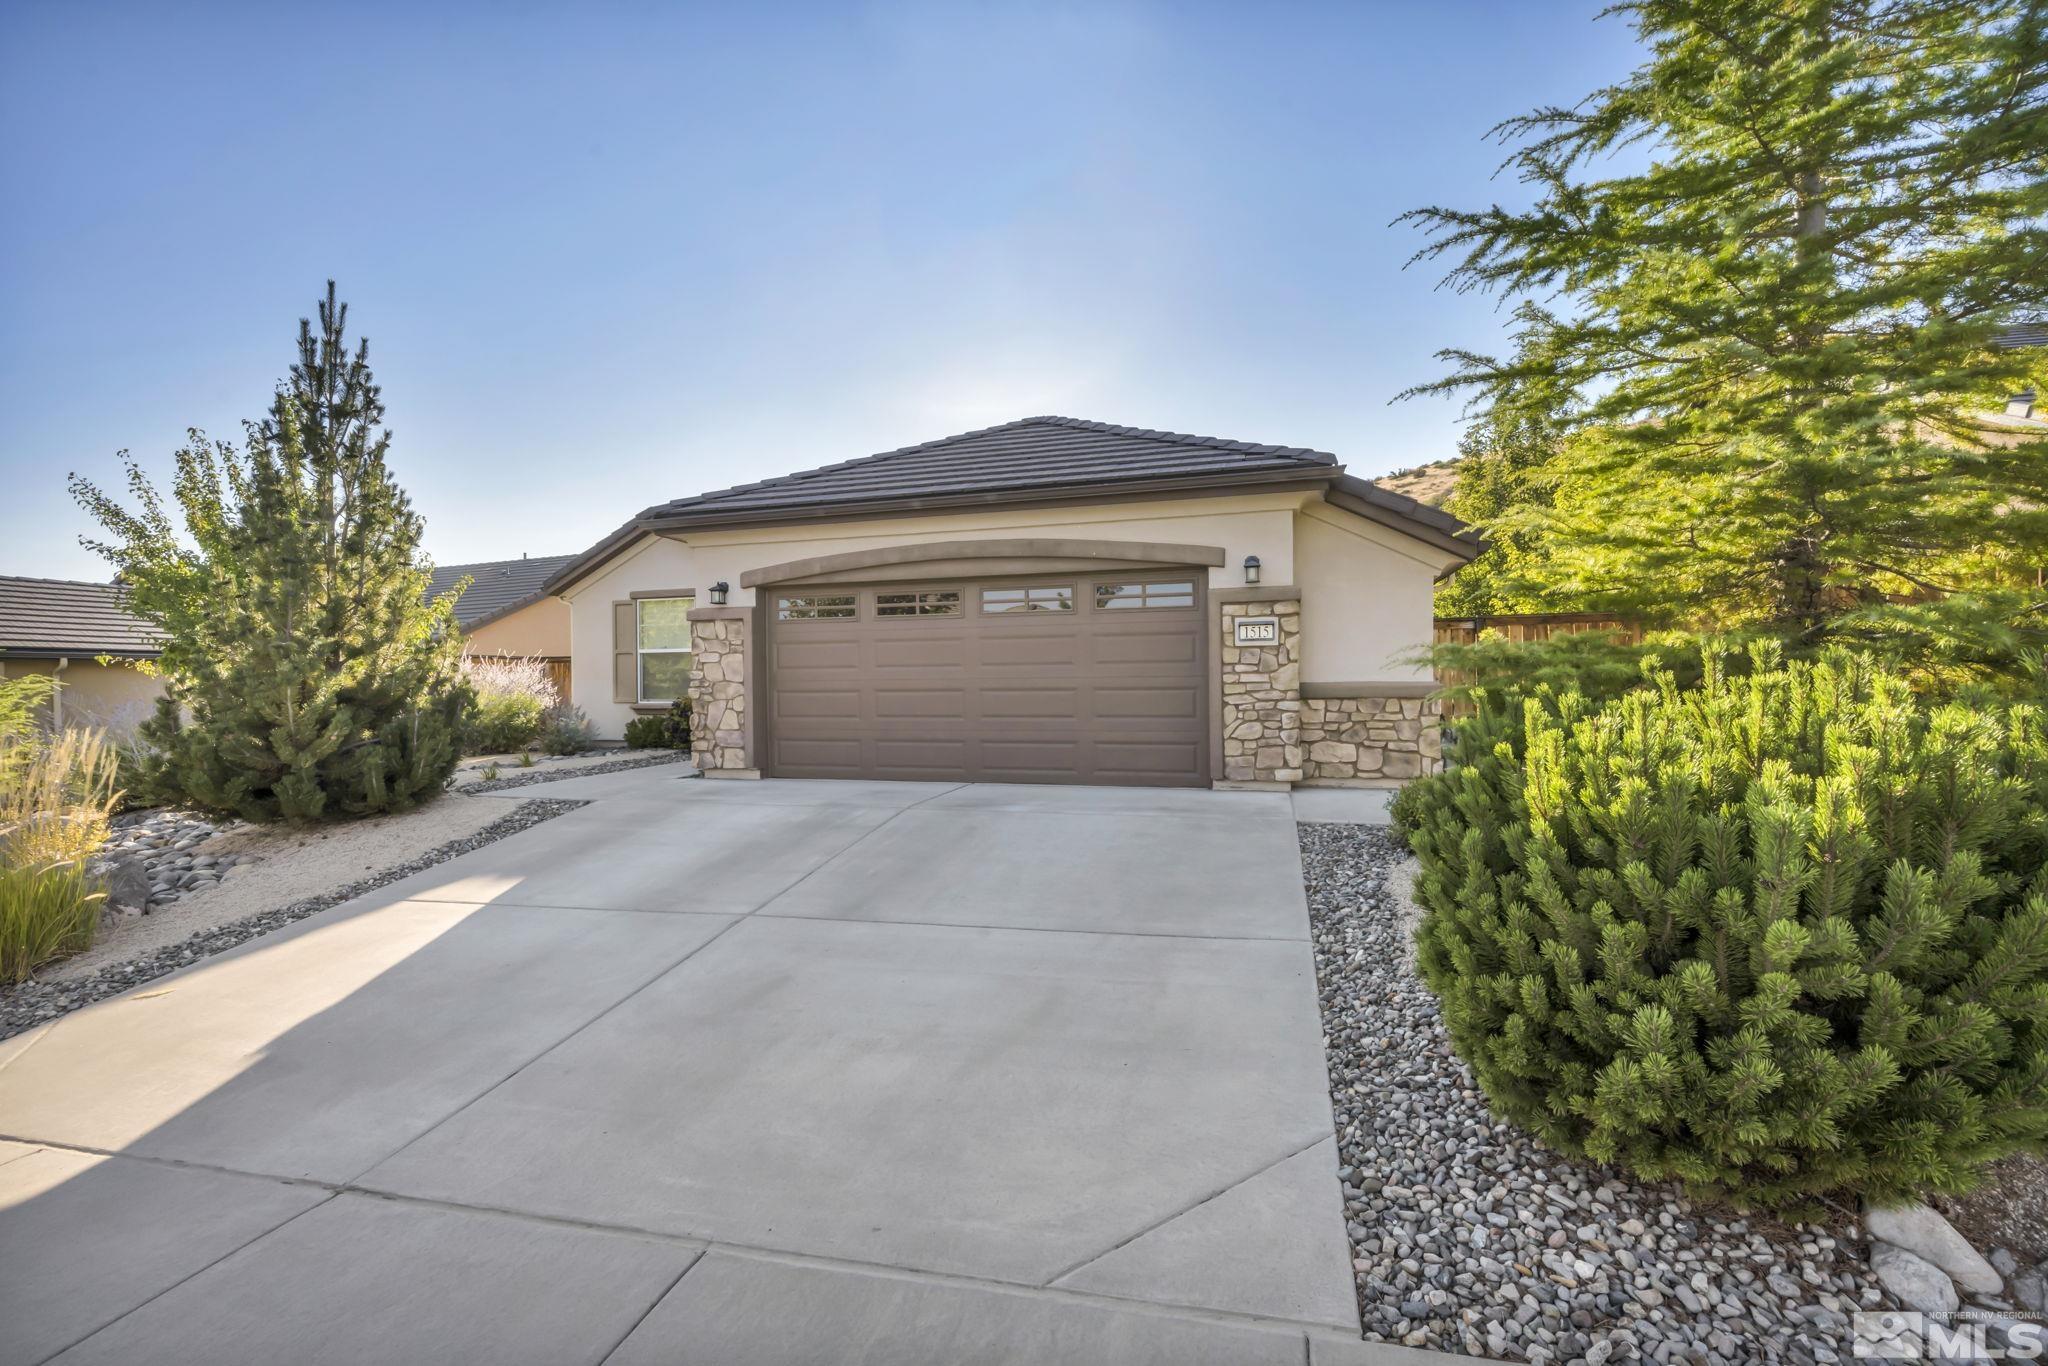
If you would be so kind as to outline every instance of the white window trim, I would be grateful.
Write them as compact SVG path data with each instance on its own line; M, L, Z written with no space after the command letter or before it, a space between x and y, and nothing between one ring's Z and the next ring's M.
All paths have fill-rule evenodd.
M641 657L651 654L679 654L688 655L694 652L688 647L669 647L647 648L640 645L642 634L642 611L646 603L679 601L689 604L689 609L694 609L694 594L677 594L669 596L635 598L634 627L635 665L635 693L637 706L673 706L680 698L649 698L642 695L645 677Z

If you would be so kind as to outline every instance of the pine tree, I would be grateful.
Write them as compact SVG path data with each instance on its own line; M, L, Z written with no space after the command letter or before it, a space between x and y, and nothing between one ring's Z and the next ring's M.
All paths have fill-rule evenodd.
M1502 399L1481 416L1460 441L1455 484L1444 505L1447 511L1487 531L1486 551L1437 588L1436 611L1442 616L1481 616L1547 610L1548 556L1545 522L1553 501L1548 468L1559 452L1558 424L1542 408Z
M408 808L440 792L457 758L457 729L465 698L459 675L460 641L449 598L429 602L420 546L422 523L388 469L382 400L369 368L366 339L352 353L345 340L346 312L329 281L318 324L301 319L297 361L262 422L245 424L245 450L209 443L197 431L179 454L173 489L186 533L181 539L160 495L124 451L132 512L84 478L72 475L73 494L112 536L83 542L109 559L130 589L130 609L161 628L166 695L140 733L149 748L143 782L157 795L253 820L305 822Z
M1551 606L1627 611L1651 622L1757 624L1793 641L1917 631L1995 654L2014 643L1998 631L2040 622L2039 575L2048 561L2048 446L1991 422L2009 394L2048 381L2048 349L2000 346L2011 325L2048 316L2048 6L2032 0L1632 0L1614 7L1634 20L1649 56L1635 72L1572 109L1548 108L1501 125L1512 170L1538 193L1529 210L1428 208L1409 215L1432 234L1421 256L1450 261L1449 284L1517 300L1512 356L1443 352L1455 371L1424 391L1465 391L1481 410L1501 402L1550 411L1564 436L1544 482L1556 495L1543 520ZM1994 606L1996 640L1970 641L1962 593Z
M1497 1111L1555 1146L1742 1205L1802 1210L1824 1195L1863 1195L1877 1201L1971 1186L1984 1163L2014 1151L2048 1152L2048 760L2040 710L1924 706L1898 678L1843 650L1784 665L1761 647L1738 673L1710 655L1699 688L1680 688L1668 674L1596 707L1575 691L1493 699L1459 732L1447 771L1414 782L1395 802L1395 819L1421 862L1417 966L1440 999L1450 1037Z

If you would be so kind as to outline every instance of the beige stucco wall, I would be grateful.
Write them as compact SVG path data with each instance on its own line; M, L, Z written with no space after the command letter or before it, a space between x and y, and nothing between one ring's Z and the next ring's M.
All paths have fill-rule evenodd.
M569 602L557 597L546 597L519 610L467 633L466 648L472 654L567 658L571 649L571 615Z
M752 606L756 592L741 585L744 572L786 562L911 543L1020 537L1175 543L1223 547L1225 563L1207 570L1211 589L1242 585L1244 557L1257 554L1267 586L1294 582L1302 527L1313 521L1317 560L1301 572L1348 576L1313 598L1329 614L1332 633L1364 633L1364 643L1331 651L1332 662L1347 663L1429 643L1431 632L1431 584L1438 564L1337 529L1353 521L1373 532L1380 528L1323 504L1318 493L1278 492L1075 506L1022 508L689 534L685 540L648 536L568 591L575 699L605 737L616 739L635 712L612 701L612 603L642 592L695 592L699 607L708 606L707 587L721 579L730 585L730 606ZM1388 666L1373 672L1327 674L1331 679L1405 679L1415 675ZM1315 610L1304 606L1304 637L1317 634ZM1406 539L1383 531L1385 542ZM1324 543L1325 528L1337 539Z
M123 737L151 715L162 690L161 680L119 661L103 665L91 659L72 658L60 672L54 659L0 659L0 677L13 678L29 674L55 674L60 681L62 721L67 725L99 726Z
M1406 662L1401 657L1430 644L1433 632L1433 591L1435 577L1455 561L1445 552L1322 502L1305 505L1295 521L1295 557L1303 603L1302 681L1306 684L1350 682L1430 682L1428 665Z

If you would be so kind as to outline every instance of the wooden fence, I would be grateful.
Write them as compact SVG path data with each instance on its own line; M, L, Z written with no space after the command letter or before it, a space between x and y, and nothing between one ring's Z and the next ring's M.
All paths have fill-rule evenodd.
M555 687L558 694L565 704L571 700L571 661L567 658L550 657L542 659L550 681Z
M1494 630L1511 642L1545 641L1555 636L1600 631L1614 631L1623 642L1634 643L1642 639L1642 630L1636 624L1612 615L1595 613L1536 613L1532 614L1507 614L1483 617L1437 617L1434 623L1435 643L1471 644L1485 631Z
M1644 635L1639 625L1613 615L1593 613L1537 613L1533 614L1507 614L1484 617L1436 617L1434 624L1434 641L1438 644L1474 644L1481 634L1492 629L1509 641L1519 643L1548 640L1556 636L1610 630L1626 643L1638 643ZM1470 715L1476 709L1469 703L1446 700L1443 704L1444 716L1451 718ZM1436 682L1448 688L1464 681L1461 675L1438 667L1435 671Z

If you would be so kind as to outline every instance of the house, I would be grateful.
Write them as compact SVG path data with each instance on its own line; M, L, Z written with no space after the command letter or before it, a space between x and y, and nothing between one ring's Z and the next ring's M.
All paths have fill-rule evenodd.
M0 677L13 678L29 674L51 674L60 683L48 717L53 726L93 725L124 735L150 715L163 688L158 678L135 667L160 655L152 628L126 611L124 588L111 584L0 575Z
M571 687L569 603L542 591L548 579L577 557L562 555L443 566L434 568L427 596L435 597L449 591L465 577L473 581L456 603L455 614L465 637L465 648L470 654L537 657L547 662L554 680L566 698Z
M1428 665L1414 655L1432 641L1432 584L1476 556L1482 545L1454 518L1351 476L1326 452L1146 430L1062 417L1038 417L650 507L552 575L543 588L570 604L575 701L609 738L633 718L686 697L694 707L695 761L707 775L1178 785L1394 782L1438 765L1437 712Z

